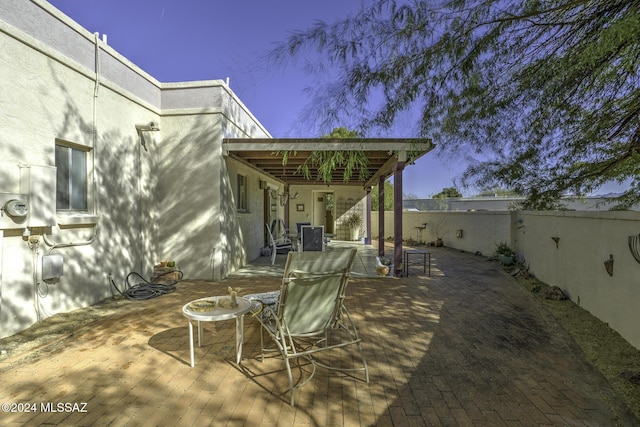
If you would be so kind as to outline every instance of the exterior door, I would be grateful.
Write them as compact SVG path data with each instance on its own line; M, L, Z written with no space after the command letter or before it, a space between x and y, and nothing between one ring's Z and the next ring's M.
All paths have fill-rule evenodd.
M334 217L335 219L334 210L334 194L331 192L313 192L313 225L324 225L325 233L332 234L334 233Z

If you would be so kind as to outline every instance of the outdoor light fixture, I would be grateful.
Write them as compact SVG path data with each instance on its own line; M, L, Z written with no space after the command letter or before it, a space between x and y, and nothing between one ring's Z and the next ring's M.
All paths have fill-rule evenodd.
M160 129L156 123L152 121L148 123L138 124L134 125L139 132L144 131L159 131Z
M287 203L289 199L294 200L298 198L300 196L299 192L297 192L292 195L290 195L288 191L285 191L285 192L279 195L280 201L281 206L285 206Z
M156 123L152 121L148 123L146 123L136 124L135 127L140 137L140 142L145 151L148 151L146 146L146 142L142 133L142 132L146 132L159 131L160 129Z

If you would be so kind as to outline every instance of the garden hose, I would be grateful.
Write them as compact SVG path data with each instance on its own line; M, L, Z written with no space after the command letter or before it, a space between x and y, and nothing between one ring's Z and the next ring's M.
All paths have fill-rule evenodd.
M174 270L162 274L157 277L157 279L167 274L178 273L178 278L173 282L168 284L154 283L147 280L138 273L134 272L129 273L126 278L126 287L124 291L120 290L112 278L110 278L110 282L119 294L131 300L145 300L155 298L172 292L176 290L175 285L182 279L183 275L182 271L178 270ZM129 279L133 276L137 276L141 281L132 286Z

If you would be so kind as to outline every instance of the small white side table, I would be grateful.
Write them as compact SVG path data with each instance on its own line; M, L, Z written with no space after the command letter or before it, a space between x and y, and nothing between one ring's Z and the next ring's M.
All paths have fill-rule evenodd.
M237 297L238 306L233 308L229 308L230 297L226 296L213 296L192 301L184 305L182 309L183 314L189 321L190 355L191 367L195 366L194 354L193 321L197 321L198 329L198 342L199 348L202 344L203 338L202 322L207 321L220 321L236 318L236 361L239 365L241 361L244 329L243 322L244 315L250 310L251 302L243 297ZM215 307L209 311L197 311L190 309L194 303L203 302L215 302ZM224 307L219 306L222 300Z

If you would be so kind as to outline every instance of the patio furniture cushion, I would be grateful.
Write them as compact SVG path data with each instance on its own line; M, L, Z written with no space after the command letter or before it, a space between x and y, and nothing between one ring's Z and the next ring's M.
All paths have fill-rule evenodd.
M247 299L252 302L251 309L251 313L255 316L261 314L264 306L269 306L273 311L277 311L277 305L280 295L280 290L276 290L274 291L246 295L243 297Z

